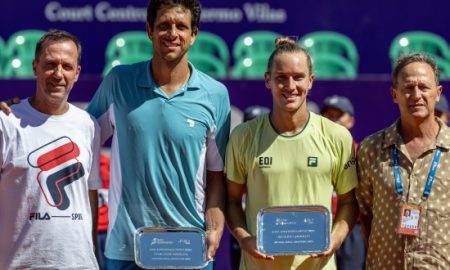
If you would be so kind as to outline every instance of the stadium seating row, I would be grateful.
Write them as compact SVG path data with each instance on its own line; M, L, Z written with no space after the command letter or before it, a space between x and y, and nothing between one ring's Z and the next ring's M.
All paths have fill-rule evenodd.
M203 31L199 33L198 37L189 52L189 60L199 69L219 79L230 77L234 79L261 79L266 69L268 57L274 48L274 40L281 35L277 33L266 31L256 31L248 32L238 37L234 44L232 51L234 65L229 74L230 59L229 50L224 40L215 34ZM349 38L341 34L333 32L315 32L304 36L300 43L311 51L316 69L315 73L317 78L340 78L351 79L357 76L358 54L355 46ZM124 32L118 34L111 39L106 50L106 65L103 72L104 76L116 64L125 64L147 59L151 53L151 45L145 32Z
M189 60L199 69L221 80L230 77L234 79L261 79L266 70L267 60L274 47L274 40L281 35L277 33L266 31L255 31L244 33L236 39L232 49L233 67L230 69L230 51L225 41L216 34L201 31L189 52ZM323 79L355 79L358 73L358 65L359 57L357 49L353 41L345 35L336 32L326 31L308 33L299 40L299 44L310 51L314 64L316 78ZM33 78L31 63L34 57L34 46L44 32L40 30L23 30L13 34L6 43L0 37L0 78ZM407 52L426 52L434 57L440 68L442 78L450 79L450 49L445 39L435 34L428 32L414 31L400 34L391 43L389 55L392 62L401 54ZM149 59L152 54L152 46L145 31L129 31L116 34L109 42L105 51L105 66L103 72L103 76L114 66L120 64L128 64Z

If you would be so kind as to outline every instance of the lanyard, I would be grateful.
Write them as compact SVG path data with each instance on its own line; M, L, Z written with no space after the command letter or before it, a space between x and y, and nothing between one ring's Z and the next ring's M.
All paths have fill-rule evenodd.
M429 196L435 176L437 167L440 159L441 153L442 151L440 147L437 147L433 159L424 189L423 193L422 198L426 199ZM394 144L393 149L393 151L392 156L393 154L394 177L397 193L401 195L403 194L403 187L400 175L400 169L399 164L398 151Z

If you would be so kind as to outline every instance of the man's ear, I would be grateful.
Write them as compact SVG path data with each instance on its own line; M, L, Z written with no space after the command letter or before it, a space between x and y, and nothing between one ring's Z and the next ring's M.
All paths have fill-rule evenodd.
M270 76L269 72L265 72L264 75L264 80L266 88L270 90L271 89L270 86Z
M146 23L146 31L148 36L151 41L152 41L152 38L153 32L151 28L151 27L147 21Z
M37 76L36 71L38 63L35 58L32 62L32 65L33 73L36 77Z
M74 82L77 82L81 71L81 67L79 64L77 67L77 70Z
M397 90L393 85L390 89L391 96L393 100L394 103L398 103L397 98Z
M316 75L312 74L309 76L309 79L310 85L308 90L311 90L312 89L315 76Z
M196 39L196 38L198 35L199 30L198 27L196 29L192 31L191 40L190 45L192 46L194 43Z
M442 85L438 85L440 86L437 86L437 96L436 101L437 103L440 99L442 92L443 88Z

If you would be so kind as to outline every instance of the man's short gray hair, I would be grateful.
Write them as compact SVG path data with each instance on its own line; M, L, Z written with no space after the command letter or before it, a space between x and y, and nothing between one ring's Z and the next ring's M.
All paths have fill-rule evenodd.
M429 65L432 69L434 73L437 86L438 84L439 86L439 78L440 72L435 60L429 55L424 53L410 53L406 54L402 54L396 61L392 72L392 77L393 87L396 87L398 82L398 76L400 72L403 68L409 64L417 62L421 63L425 63Z

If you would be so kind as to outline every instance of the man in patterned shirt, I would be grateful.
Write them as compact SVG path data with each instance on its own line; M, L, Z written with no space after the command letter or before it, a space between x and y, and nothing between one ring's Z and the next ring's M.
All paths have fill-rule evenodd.
M410 54L400 57L397 61L392 74L393 83L391 94L394 102L398 104L401 117L389 127L368 137L360 144L357 156L357 166L360 182L357 191L357 197L368 236L369 246L367 262L367 269L450 269L450 260L448 256L450 249L450 173L449 169L450 155L450 130L442 121L435 117L434 108L441 96L442 88L439 84L439 73L436 63L424 54ZM404 213L415 213L414 225Z

